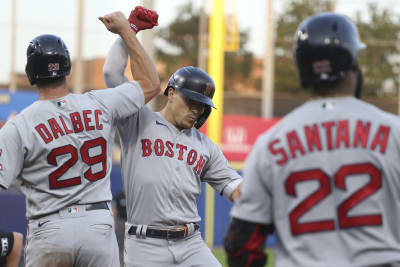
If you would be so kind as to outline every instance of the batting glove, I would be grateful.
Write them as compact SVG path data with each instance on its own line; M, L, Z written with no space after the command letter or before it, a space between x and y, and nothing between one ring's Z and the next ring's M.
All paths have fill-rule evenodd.
M141 7L142 6L136 6L134 10L132 10L128 19L129 22L132 29L133 30L137 33L142 30L149 29L153 28L153 27L158 25L158 15L155 11Z

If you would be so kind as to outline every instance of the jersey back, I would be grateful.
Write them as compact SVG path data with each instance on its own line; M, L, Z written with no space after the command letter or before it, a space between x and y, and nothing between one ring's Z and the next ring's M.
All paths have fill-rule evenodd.
M244 171L244 183L242 187L242 198L232 211L232 216L261 223L274 224L278 238L276 253L276 266L364 266L377 265L400 260L400 233L397 226L400 219L400 164L400 119L352 97L341 98L309 101L288 115L274 127L260 137L246 163Z
M110 177L115 129L114 120L134 113L144 104L143 93L134 86L126 84L119 88L94 91L83 95L73 94L54 100L37 101L24 110L2 128L0 134L0 148L2 152L0 159L1 166L0 177L0 183L7 187L13 182L13 178L18 177L21 184L21 189L26 197L28 218L51 213L72 204L85 204L111 200ZM134 89L138 92L131 93Z

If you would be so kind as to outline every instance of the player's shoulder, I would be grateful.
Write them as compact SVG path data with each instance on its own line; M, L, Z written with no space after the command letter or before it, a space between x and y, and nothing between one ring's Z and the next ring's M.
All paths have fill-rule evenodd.
M192 138L202 141L207 142L212 142L210 138L208 137L198 129L194 128L188 129L187 128L186 133L192 136Z
M41 109L42 110L44 108L43 101L36 101L31 104L23 109L19 112L15 114L9 116L8 121L13 123L14 124L18 125L27 120L29 121L31 118L32 117L37 116Z
M133 88L133 90L141 88L139 83L136 81L127 81L115 87L106 88L102 89L95 89L87 91L84 95L86 95L90 97L99 95L99 96L103 97L105 93L106 94L115 94L113 95L119 94L124 91L128 91L130 92ZM139 93L142 90L138 90Z
M190 137L194 143L195 142L199 143L204 146L208 147L210 149L217 147L218 147L208 136L200 131L200 130L193 127L194 128L188 129L186 131L186 135L190 136Z
M358 100L359 104L362 109L359 109L360 113L367 114L372 119L381 123L382 124L392 125L393 126L400 127L400 118L396 115L386 111L376 106L365 101Z

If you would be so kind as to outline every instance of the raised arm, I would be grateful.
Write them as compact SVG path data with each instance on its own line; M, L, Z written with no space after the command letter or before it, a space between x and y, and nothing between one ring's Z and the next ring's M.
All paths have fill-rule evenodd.
M154 63L144 49L136 37L136 33L132 30L128 21L121 12L115 12L99 18L104 24L108 30L119 35L126 46L130 59L131 70L133 78L141 85L145 99L145 103L149 102L154 97L160 93L160 80ZM120 77L115 79L115 83L125 81L125 78Z
M104 80L108 88L112 88L129 81L128 77L124 74L128 61L128 57L129 55L128 50L123 40L119 36L113 44L110 50L107 55L103 68L103 74Z

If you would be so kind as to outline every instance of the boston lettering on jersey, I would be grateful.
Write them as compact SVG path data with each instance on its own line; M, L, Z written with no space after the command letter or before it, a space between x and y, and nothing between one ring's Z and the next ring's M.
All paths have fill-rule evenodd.
M349 121L347 120L341 120L339 121L329 121L311 125L305 125L301 132L293 130L286 133L286 146L282 144L282 140L279 138L272 140L268 145L269 151L274 155L279 157L276 161L277 165L282 165L286 163L291 159L295 159L298 155L302 155L316 151L329 150L344 148L361 148L365 149L376 150L383 154L385 153L390 132L390 126L379 125L375 131L371 133L371 122L367 121L358 120L355 125L353 136L350 136ZM302 133L305 138L305 143L301 141L300 136ZM321 138L321 132L325 133L325 138Z
M46 144L50 143L55 139L57 139L61 136L67 135L73 133L78 133L83 131L102 130L103 126L100 122L100 117L102 114L102 110L84 110L81 112L74 112L69 114L70 123L68 124L73 126L69 128L63 117L53 118L48 119L47 122L38 124L35 129L41 137Z
M205 160L203 156L199 154L196 150L192 149L184 155L188 148L187 146L180 144L175 144L170 141L165 142L161 139L157 139L153 142L149 139L141 139L142 149L142 156L147 157L153 154L153 153L157 156L164 156L173 158L175 154L174 146L176 148L177 156L178 160L185 160L188 165L193 166L193 170L199 175L200 175L205 164Z

